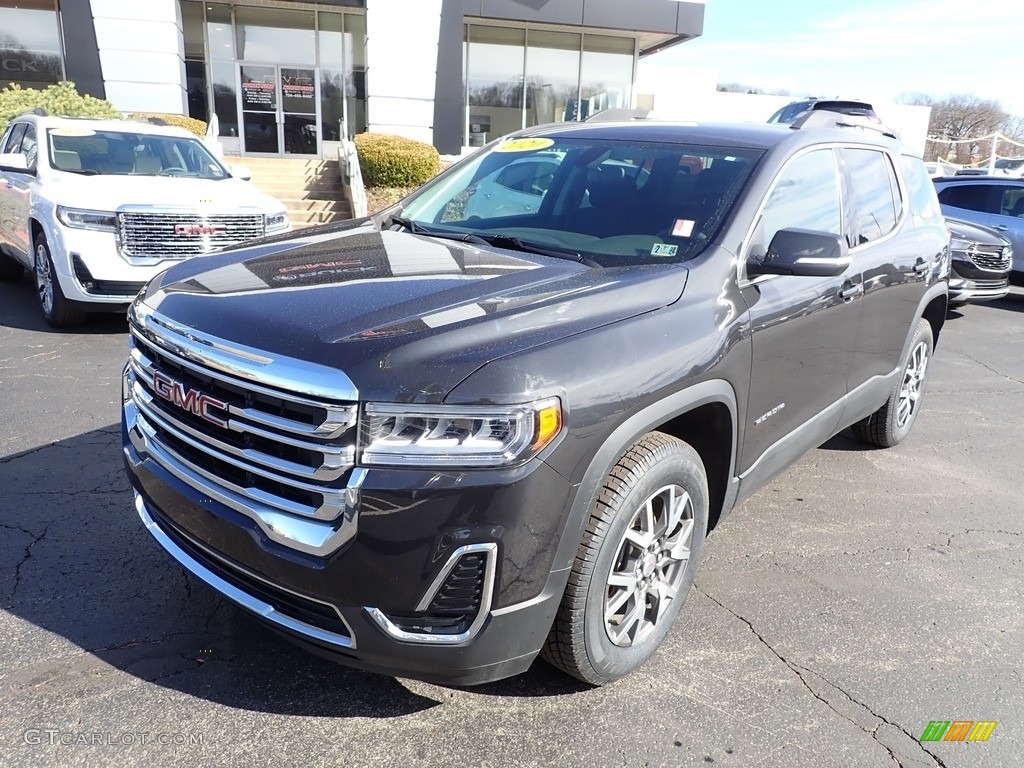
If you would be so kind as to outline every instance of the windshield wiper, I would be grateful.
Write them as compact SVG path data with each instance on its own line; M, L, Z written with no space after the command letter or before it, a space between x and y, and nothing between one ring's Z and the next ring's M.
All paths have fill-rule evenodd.
M474 243L483 243L508 250L514 250L578 262L588 266L597 267L601 265L570 248L562 248L551 246L546 246L524 241L517 237L505 234L471 234L466 237L465 242Z
M58 169L64 172L77 174L82 175L90 176L95 175L99 175L100 171L93 169Z
M537 254L561 259L574 261L593 267L600 267L601 265L570 248L549 247L526 242L515 236L503 234L492 234L441 232L430 230L411 219L392 215L389 219L392 224L397 224L415 234L442 239L448 239L471 244L483 244L505 249Z

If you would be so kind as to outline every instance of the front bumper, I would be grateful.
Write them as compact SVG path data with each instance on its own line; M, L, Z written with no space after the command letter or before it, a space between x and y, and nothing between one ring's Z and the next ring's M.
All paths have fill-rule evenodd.
M1006 296L1009 291L1009 280L1007 275L979 269L972 264L954 260L949 281L949 302L954 303L969 303L993 300Z
M540 460L512 471L476 472L457 475L405 470L373 470L365 473L354 509L348 514L359 529L340 549L320 557L275 543L253 520L190 486L145 452L126 417L123 433L125 465L136 494L136 508L146 528L166 551L188 571L277 632L309 650L348 665L372 671L452 685L474 685L514 675L527 669L545 642L569 572L550 570L572 487ZM485 553L483 593L473 625L456 637L403 631L403 617L418 616L462 553Z

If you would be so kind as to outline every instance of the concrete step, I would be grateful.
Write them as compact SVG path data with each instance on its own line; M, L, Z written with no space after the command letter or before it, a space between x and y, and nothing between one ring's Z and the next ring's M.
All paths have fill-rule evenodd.
M260 181L255 182L260 190L277 198L306 199L342 199L344 192L344 187L341 183L332 184L314 183L314 184L270 182Z
M350 206L346 201L336 200L318 200L308 199L298 200L278 199L284 204L287 210L292 211L313 211L336 212L349 210Z
M293 227L300 227L343 220L351 217L351 212L337 212L313 211L289 212L289 213L289 220Z

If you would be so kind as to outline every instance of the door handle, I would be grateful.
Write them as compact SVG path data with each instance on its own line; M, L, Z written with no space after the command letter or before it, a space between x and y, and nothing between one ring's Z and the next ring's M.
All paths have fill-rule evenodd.
M917 275L921 275L927 272L930 268L930 264L923 259L919 259L915 264L913 268L913 272Z
M850 302L864 294L864 288L863 283L857 283L852 285L845 287L839 291L839 297L846 303Z
M1001 231L1006 231L1010 228L1006 225L999 224L997 225L993 225L991 228Z

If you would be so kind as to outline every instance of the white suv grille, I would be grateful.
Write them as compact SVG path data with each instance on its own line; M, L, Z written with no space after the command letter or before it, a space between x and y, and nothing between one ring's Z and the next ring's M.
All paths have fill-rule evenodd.
M263 236L265 232L264 216L260 214L226 215L206 215L195 213L173 213L119 212L117 218L121 252L126 256L180 258L205 254Z

